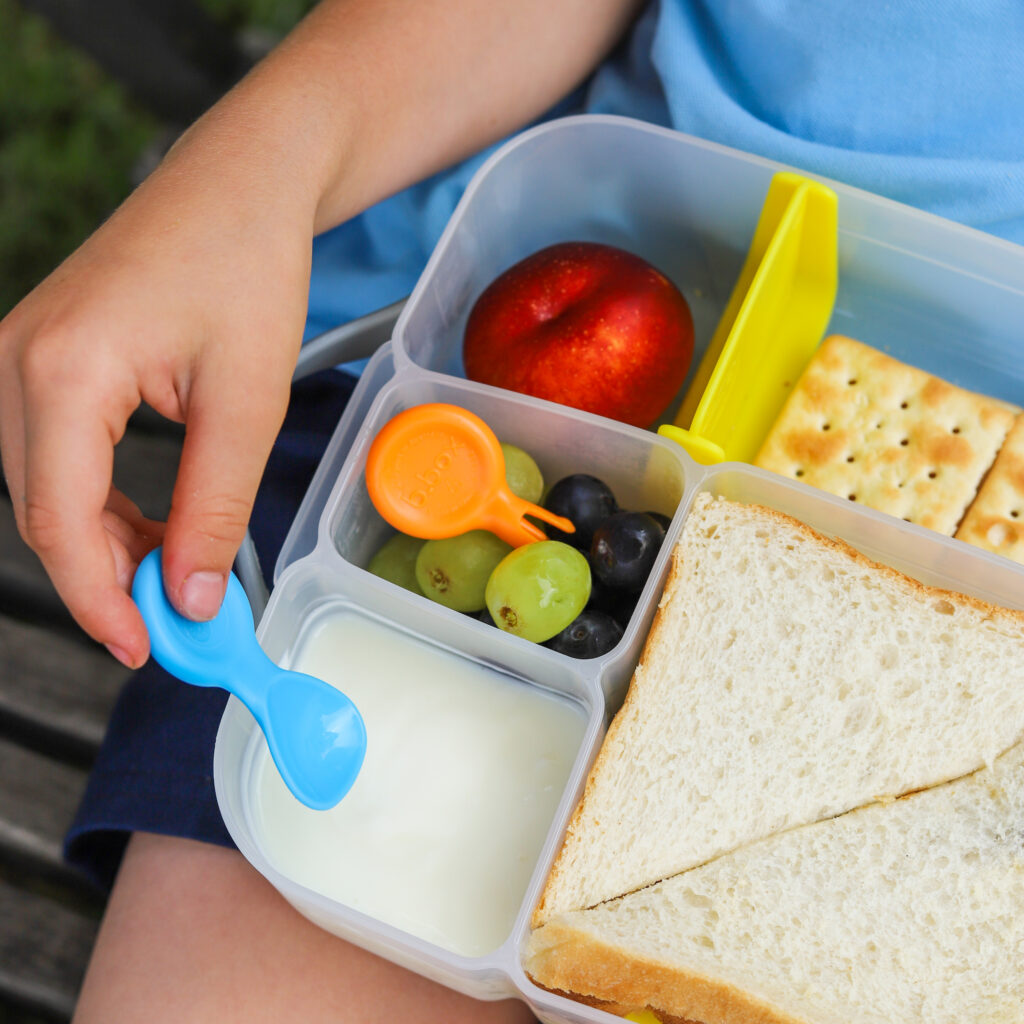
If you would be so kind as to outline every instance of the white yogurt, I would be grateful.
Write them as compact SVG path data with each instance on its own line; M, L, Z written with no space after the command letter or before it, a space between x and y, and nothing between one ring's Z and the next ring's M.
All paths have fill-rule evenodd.
M265 751L258 769L254 818L266 857L281 873L311 889L460 955L482 955L498 947L509 933L582 740L586 722L580 707L405 635L351 611L341 611L314 622L291 667L327 680L351 696L364 718L368 739L366 757L357 782L337 807L325 812L311 811L291 796Z

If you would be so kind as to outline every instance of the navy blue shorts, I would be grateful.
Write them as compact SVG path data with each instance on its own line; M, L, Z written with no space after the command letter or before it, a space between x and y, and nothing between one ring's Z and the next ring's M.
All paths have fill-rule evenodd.
M126 685L116 705L81 804L65 842L65 858L103 888L110 888L131 832L146 831L233 846L216 804L212 775L213 744L227 695L223 690L189 686L169 676L151 660ZM355 378L332 369L295 384L286 419L270 457L255 504L250 529L265 573L271 572L281 544L355 384Z

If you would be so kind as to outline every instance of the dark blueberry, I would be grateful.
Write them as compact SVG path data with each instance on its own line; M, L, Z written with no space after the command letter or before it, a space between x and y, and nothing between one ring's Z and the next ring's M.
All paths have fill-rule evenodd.
M490 612L486 606L478 612L471 614L480 621L488 625L494 626L495 624Z
M641 591L655 561L665 534L661 525L646 512L619 512L605 520L594 533L589 559L592 573L607 587L633 593Z
M587 609L606 613L616 620L624 629L627 625L637 604L638 593L610 587L603 583L592 572L591 581L591 593L587 603Z
M623 628L616 620L606 613L595 610L584 610L579 616L556 636L545 642L544 646L559 653L575 658L582 659L598 657L614 648L623 635Z
M616 499L608 486L598 478L585 474L574 474L558 481L551 488L544 502L544 507L553 513L571 520L576 528L574 534L565 533L551 526L545 528L550 539L563 541L585 552L589 551L594 531L602 521L618 511Z
M650 515L657 522L662 526L663 530L667 532L671 523L671 517L660 513L648 510L646 514Z
M587 608L610 613L612 608L617 604L621 596L621 592L602 583L595 575L591 572L591 591L587 603Z

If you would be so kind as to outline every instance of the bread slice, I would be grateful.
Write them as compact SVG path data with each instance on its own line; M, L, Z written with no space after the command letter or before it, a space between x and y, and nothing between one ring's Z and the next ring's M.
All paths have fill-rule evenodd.
M955 535L959 539L1024 564L1024 414L1018 416L995 461Z
M563 915L530 935L523 966L538 984L598 1001L622 1013L648 1006L664 1020L679 1018L711 1024L1020 1024L1024 1019L1024 746L1017 746L989 768L948 784L774 836L644 890L592 909Z
M535 927L559 913L590 907L659 881L777 832L840 814L852 808L959 777L987 764L1024 737L1024 614L923 586L778 512L703 495L697 496L683 532L656 618L624 703L602 746L532 919Z
M834 335L824 340L798 382L755 458L756 465L952 536L1014 421L1016 408L994 398L967 391L850 338Z

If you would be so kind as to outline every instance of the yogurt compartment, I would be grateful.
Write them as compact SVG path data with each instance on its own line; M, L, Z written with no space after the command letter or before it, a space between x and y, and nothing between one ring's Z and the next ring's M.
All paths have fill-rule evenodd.
M498 948L510 931L583 738L586 722L582 707L429 644L351 610L327 608L309 623L292 662L295 668L345 688L362 712L370 740L362 771L348 796L328 812L311 811L290 794L265 751L259 755L253 810L256 838L277 870L325 896L459 955L478 956Z
M222 816L240 851L299 911L323 928L477 999L513 995L507 969L512 939L527 919L543 872L552 859L605 720L605 704L595 681L577 665L534 644L508 645L496 629L412 595L353 566L324 544L289 567L275 587L256 634L269 656L285 667L300 667L340 686L355 701L368 727L364 769L346 799L330 812L313 812L293 801L277 775L257 724L241 702L229 699L214 751L214 780Z

